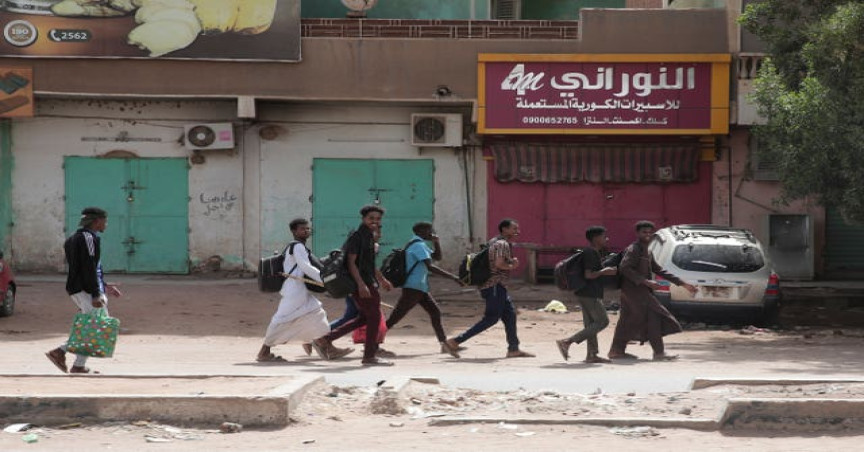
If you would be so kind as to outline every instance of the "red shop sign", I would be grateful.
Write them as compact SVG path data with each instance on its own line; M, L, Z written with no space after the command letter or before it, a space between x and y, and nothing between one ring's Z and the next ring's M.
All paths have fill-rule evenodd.
M729 54L662 55L583 54L577 55L535 55L481 54L479 58L478 83L479 132L509 134L727 134L729 126Z

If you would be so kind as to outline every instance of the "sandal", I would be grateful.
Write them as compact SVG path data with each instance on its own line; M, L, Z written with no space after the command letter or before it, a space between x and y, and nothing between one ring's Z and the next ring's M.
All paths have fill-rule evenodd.
M593 364L607 364L613 362L609 359L603 358L599 356L595 355L592 356L586 357L587 358L583 361L586 363Z
M562 356L565 361L569 361L569 348L571 344L568 340L556 340L557 347Z
M678 355L670 355L663 353L665 354L656 354L653 356L653 360L656 361L673 361L678 359Z
M267 356L261 357L263 356L258 356L256 359L257 362L287 362L287 360L280 356L271 353Z
M313 349L311 343L304 343L302 344L301 345L303 350L307 356L311 356Z
M64 373L68 373L68 369L65 360L65 353L60 349L54 349L49 352L45 353L46 357L60 370Z
M610 353L607 355L609 359L614 360L618 359L633 360L639 360L638 356L627 353Z
M516 350L512 351L508 351L507 355L505 356L508 358L530 358L535 357L535 355L531 353L520 350Z
M458 345L454 348L452 345L449 341L445 341L441 343L442 351L448 353L453 357L458 359L460 356L457 349Z

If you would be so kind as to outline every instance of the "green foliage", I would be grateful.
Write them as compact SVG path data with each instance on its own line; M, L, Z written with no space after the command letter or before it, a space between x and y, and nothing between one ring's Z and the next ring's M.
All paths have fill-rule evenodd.
M756 83L754 98L760 113L768 122L755 130L760 142L760 155L779 163L778 174L783 186L782 201L814 196L822 205L838 207L848 222L864 223L864 1L814 0L766 0L750 5L741 19L742 24L768 44L770 56L763 65Z

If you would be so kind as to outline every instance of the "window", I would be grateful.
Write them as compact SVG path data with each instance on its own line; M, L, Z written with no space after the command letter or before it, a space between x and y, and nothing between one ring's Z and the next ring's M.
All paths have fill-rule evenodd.
M760 249L747 244L737 245L691 244L683 244L676 247L672 257L673 264L686 271L720 273L749 273L757 271L764 266L764 259Z
M492 9L493 19L508 20L517 20L521 18L521 0L492 0Z
M753 179L759 181L778 181L779 179L777 172L779 161L774 158L759 153L759 140L755 137L751 135L750 142L750 151L751 169L753 172Z

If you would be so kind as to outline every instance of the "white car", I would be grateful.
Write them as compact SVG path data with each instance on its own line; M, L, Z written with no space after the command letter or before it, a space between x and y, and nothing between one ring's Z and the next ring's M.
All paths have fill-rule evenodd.
M694 296L682 287L674 286L655 275L663 287L655 292L657 299L675 313L692 316L698 314L744 313L751 319L761 323L773 321L780 303L779 277L773 270L771 263L760 242L749 230L709 225L680 225L659 229L649 248L658 264L685 281L697 287L698 291Z

